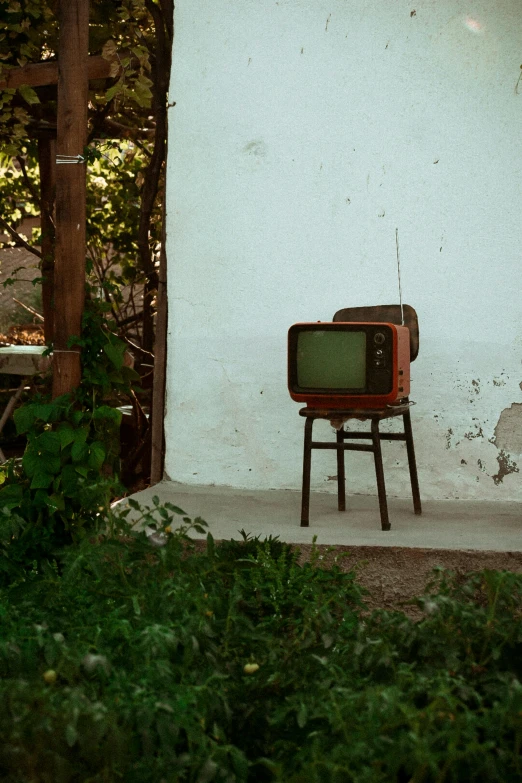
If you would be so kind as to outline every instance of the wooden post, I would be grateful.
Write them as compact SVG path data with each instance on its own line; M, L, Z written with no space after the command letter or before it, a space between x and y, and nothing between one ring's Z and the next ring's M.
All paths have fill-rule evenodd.
M79 385L81 379L80 350L68 346L69 337L80 335L85 293L85 260L86 170L85 163L66 163L56 165L56 248L54 278L55 318L54 323L53 398L71 391ZM83 155L87 139L88 78L87 61L88 55L89 7L88 0L59 0L58 85L57 132L56 157Z
M40 175L40 205L41 245L42 259L41 263L42 283L42 301L44 320L44 329L45 341L48 346L53 341L54 327L54 242L55 236L53 215L55 196L55 169L56 147L55 139L47 135L38 138L38 155Z
M159 277L157 299L156 335L154 355L154 376L151 417L152 438L151 443L151 486L157 483L163 479L165 448L164 421L165 411L166 371L168 306L166 285L167 281L167 264L165 244L166 236L166 211L164 207L163 214L163 232L160 259Z

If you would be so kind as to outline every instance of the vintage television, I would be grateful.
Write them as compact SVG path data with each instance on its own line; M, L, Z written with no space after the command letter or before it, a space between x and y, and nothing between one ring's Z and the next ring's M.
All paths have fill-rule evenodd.
M396 403L410 394L410 341L409 330L406 326L377 322L316 322L312 323L297 323L290 327L288 335L288 384L290 395L295 401L301 402L312 408L329 409L377 408Z

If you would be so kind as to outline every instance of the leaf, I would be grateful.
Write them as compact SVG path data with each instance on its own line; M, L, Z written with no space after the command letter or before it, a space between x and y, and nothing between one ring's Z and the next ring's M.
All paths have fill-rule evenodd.
M74 462L80 462L84 461L88 453L88 449L85 443L80 441L81 442L75 442L72 448L71 453L71 457Z
M27 85L23 85L18 88L19 92L27 103L31 105L41 103L34 89Z
M112 39L108 39L104 44L102 50L102 57L107 60L111 60L116 56L117 52L117 47L115 41Z
M58 456L51 455L47 452L41 452L34 443L27 447L26 451L22 459L22 463L25 471L28 477L33 477L39 471L43 471L46 473L55 474L59 472L61 468L61 462Z
M26 449L26 450L23 456L22 461L23 467L28 477L32 477L34 474L42 464L42 460L41 457L31 444Z
M74 410L70 418L72 423L77 426L81 421L83 417L83 415L82 411L76 410Z
M96 420L101 420L105 419L119 425L121 422L122 412L116 408L105 405L95 409L92 417Z
M45 422L49 421L53 413L57 412L57 406L50 403L46 404L34 404L34 410L37 417Z
M34 405L23 405L14 412L13 417L18 435L27 433L34 423L37 416Z
M45 431L33 441L38 451L44 451L50 454L56 455L59 454L62 446L60 436L57 432L49 431Z
M45 498L46 505L55 510L64 511L65 509L65 501L63 495L57 493L53 493Z
M117 370L121 369L123 365L123 355L126 349L124 344L120 346L116 346L111 343L108 343L103 346L104 351Z
M129 381L140 381L141 379L139 373L131 367L124 366L122 369L125 379Z
M169 502L165 502L165 507L172 512L183 516L184 515L187 513L181 509L173 504Z
M64 449L71 443L75 440L75 431L72 426L67 423L63 423L63 425L58 429L57 433L60 439L61 448Z
M23 488L21 484L13 484L3 487L0 491L0 509L5 508L11 509L19 506L23 497Z
M92 469L96 471L100 470L105 460L106 454L105 448L103 446L100 442L96 442L91 445L89 452L88 462L88 466Z
M321 638L325 649L328 649L332 645L335 640L334 636L326 633L321 636Z
M109 77L112 78L116 77L119 73L121 68L121 65L118 59L113 59L110 66Z
M73 497L77 494L78 488L78 475L73 465L65 465L61 475L63 491L66 497Z
M81 445L85 443L89 434L89 427L83 427L74 430L74 437L75 443Z
M65 731L65 737L68 745L71 747L75 745L78 739L78 734L76 729L73 724L67 724Z
M143 108L147 108L151 105L152 97L152 93L146 81L150 82L150 80L141 79L136 81L134 86L134 90L130 92L131 97L135 100L138 105Z
M107 90L105 94L105 98L107 102L111 101L117 93L121 91L123 87L123 78L120 78L112 87Z
M218 769L218 765L210 758L208 758L200 770L196 783L210 783L214 778Z
M31 484L31 489L46 489L53 483L54 475L45 471L39 468L34 474Z

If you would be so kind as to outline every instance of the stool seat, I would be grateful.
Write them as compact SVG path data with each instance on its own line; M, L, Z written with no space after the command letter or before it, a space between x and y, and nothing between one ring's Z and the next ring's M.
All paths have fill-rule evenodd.
M376 418L380 420L404 414L415 403L411 401L407 401L396 405L391 405L384 408L331 409L325 409L306 407L299 410L299 415L305 417L316 418L330 420L345 419L343 420L355 419L363 421L369 419Z

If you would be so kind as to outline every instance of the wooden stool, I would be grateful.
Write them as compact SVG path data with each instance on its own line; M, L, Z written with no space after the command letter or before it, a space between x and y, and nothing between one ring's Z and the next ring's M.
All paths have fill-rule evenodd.
M342 511L346 510L345 492L345 467L344 452L348 450L373 452L374 456L382 530L390 530L381 448L381 440L393 440L406 442L410 476L415 514L422 513L411 423L410 410L411 403L407 400L396 406L389 406L385 409L335 410L322 410L305 407L298 412L305 420L301 523L303 527L309 526L310 488L311 461L312 449L336 449L337 455L338 510ZM336 442L312 441L313 424L316 419L330 420L334 426L338 425ZM404 432L394 433L380 433L379 422L384 419L402 415L404 426ZM371 421L371 431L345 431L343 424L350 419ZM344 442L350 440L371 440L369 444Z

